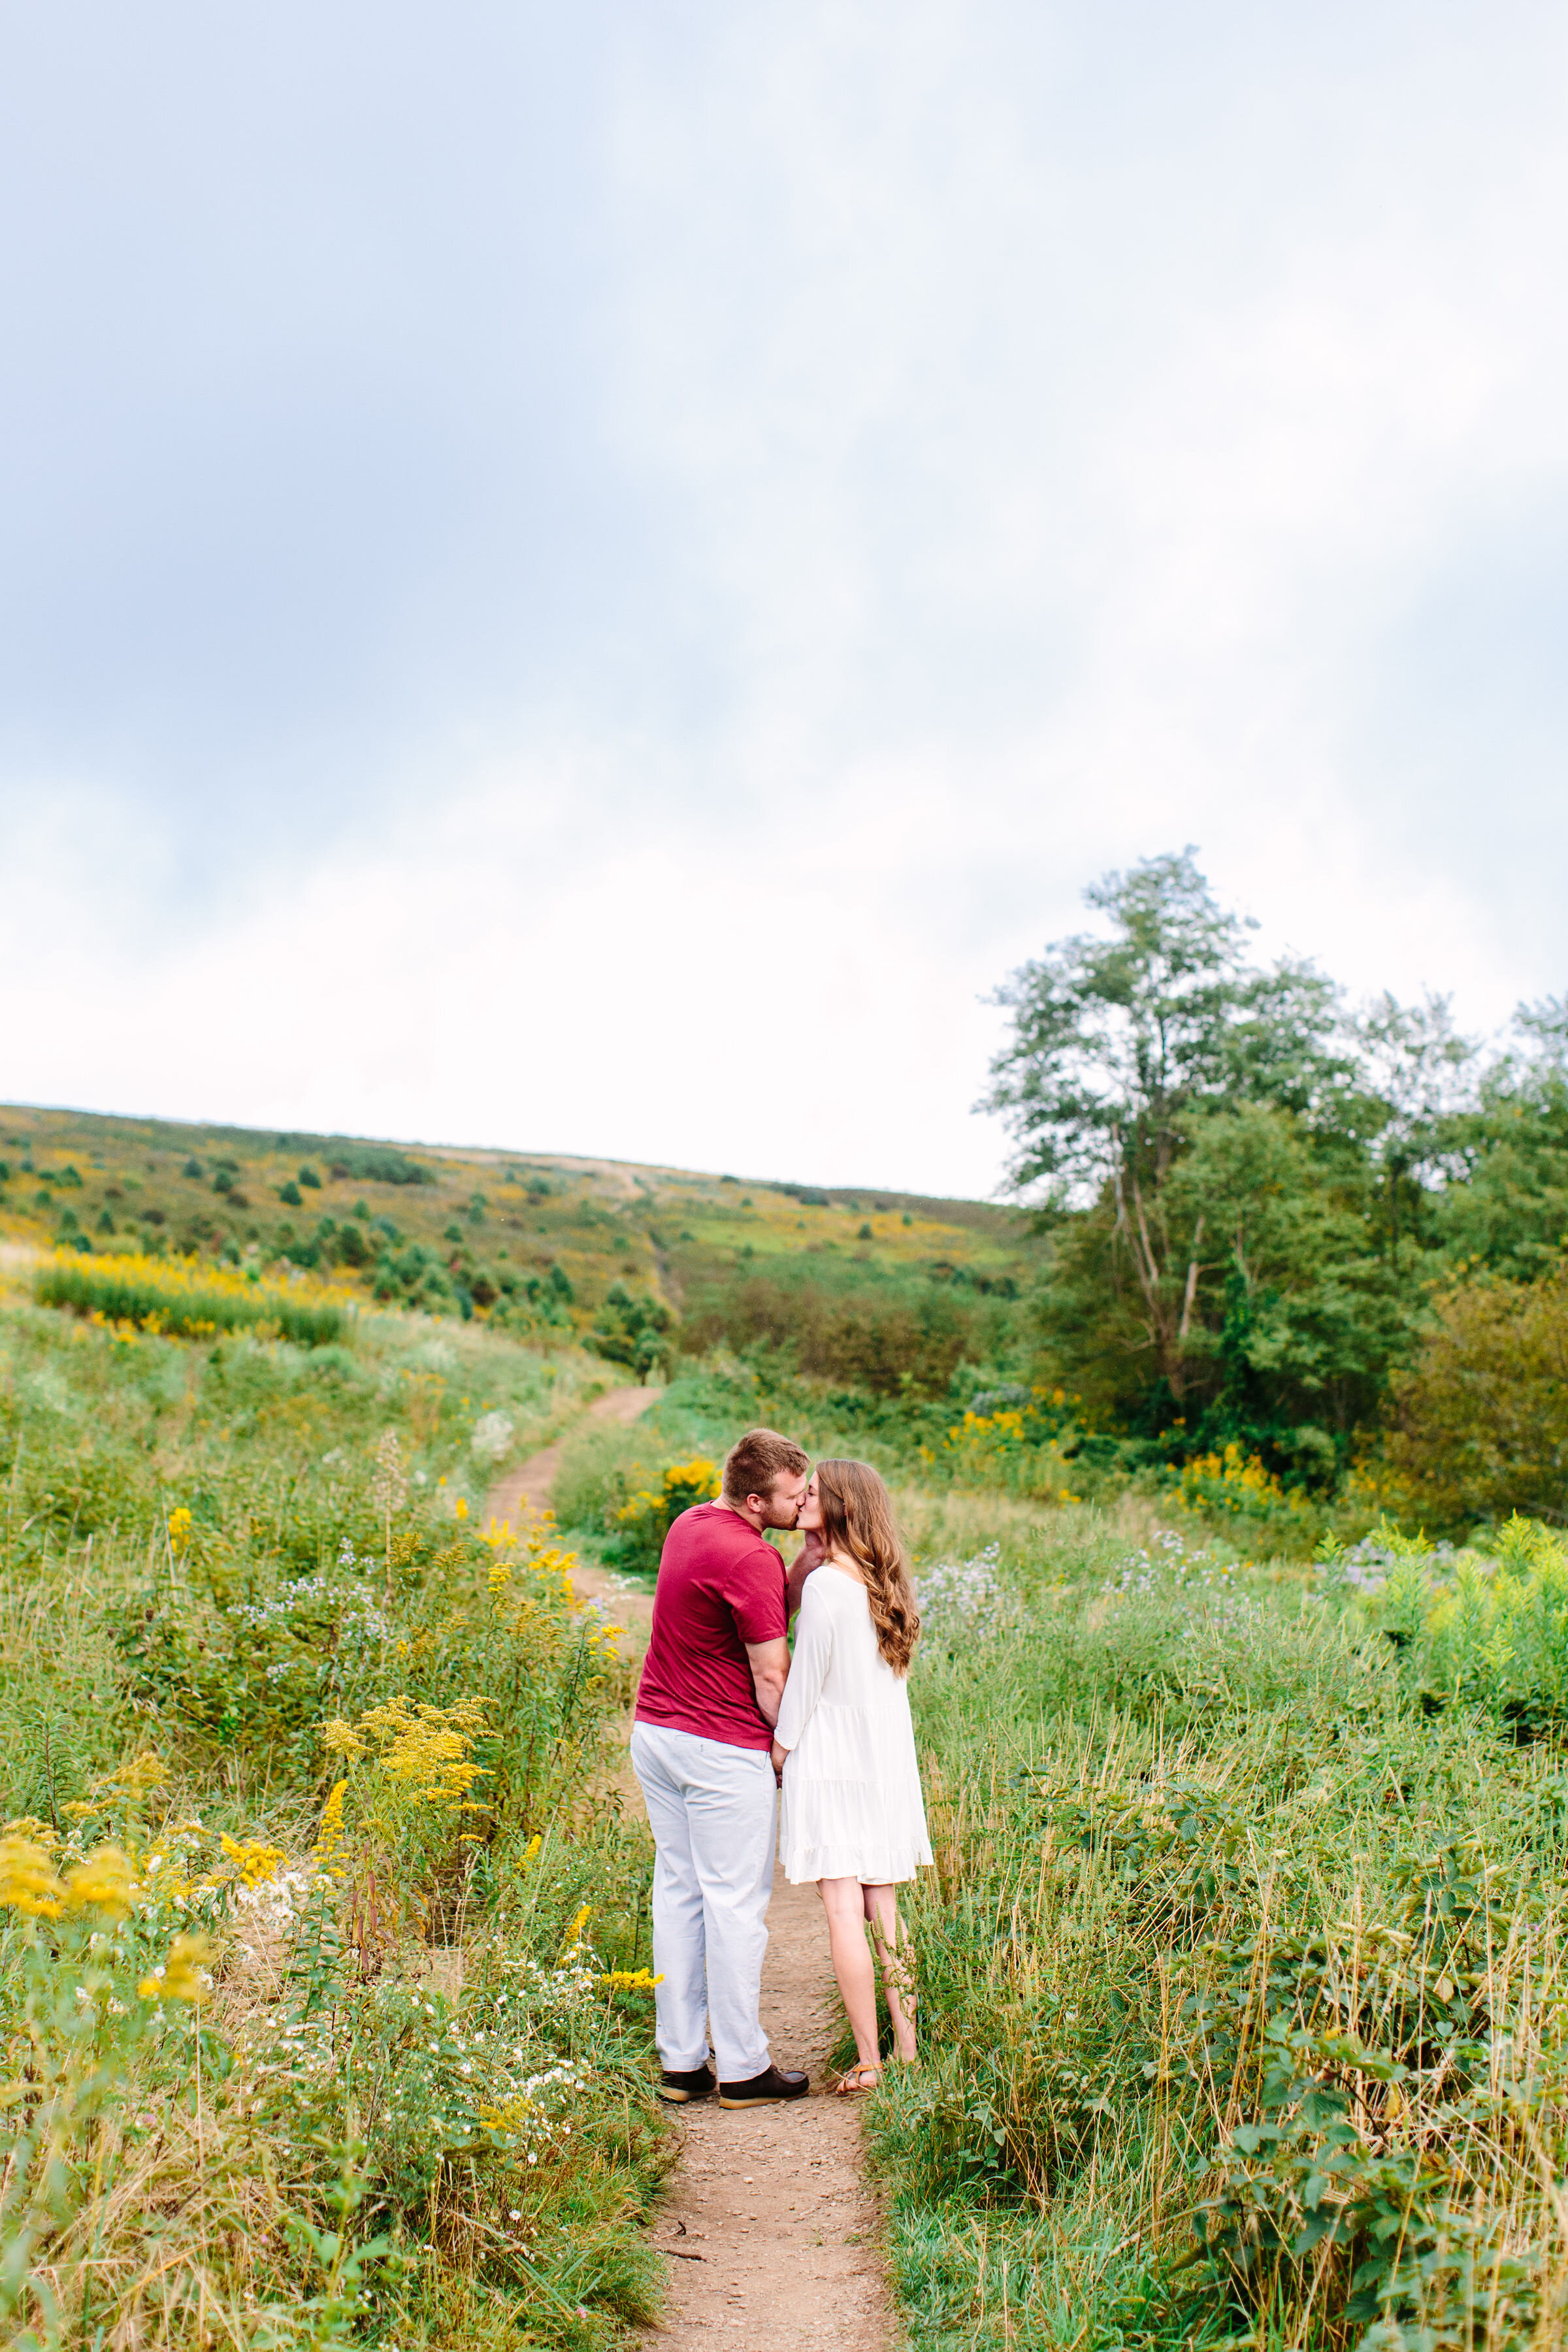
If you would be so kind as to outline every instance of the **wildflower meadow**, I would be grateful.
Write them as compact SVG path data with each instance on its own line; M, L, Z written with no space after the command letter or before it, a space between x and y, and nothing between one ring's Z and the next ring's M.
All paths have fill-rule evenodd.
M0 1309L0 1423L5 1445L5 1555L0 1590L0 1736L9 1815L0 1834L0 2035L4 2039L0 2340L24 2345L612 2344L656 2307L656 2265L640 2224L668 2155L649 2082L646 1834L605 1791L607 1748L627 1700L629 1666L616 1628L574 1599L570 1555L541 1518L486 1539L477 1505L499 1456L547 1437L596 1378L591 1358L546 1359L481 1333L441 1337L425 1318L387 1318L313 1347L285 1337L279 1315L177 1337L174 1317L69 1317L15 1297Z
M1568 1984L1563 1979L1568 1580L1557 1466L1564 1285L1556 1255L1471 1263L1487 1174L1481 1105L1472 1175L1425 1203L1368 1192L1391 1236L1312 1215L1279 1235L1274 1305L1231 1278L1154 1268L1150 1315L1174 1304L1163 1387L1149 1373L1111 1202L1020 1211L774 1183L16 1112L0 1166L0 2339L33 2352L631 2346L658 2317L664 2265L650 2225L679 2137L654 2095L648 1837L620 1772L633 1645L573 1581L581 1559L646 1592L670 1518L713 1492L727 1445L757 1421L885 1470L912 1547L924 1633L910 1682L937 1864L909 1895L924 2050L865 2103L864 2148L880 2189L894 2328L915 2352L1108 2352L1226 2345L1269 2352L1533 2352L1568 2339ZM1306 1139L1237 1101L1225 1127L1188 1110L1171 1167L1218 1186L1313 1176ZM512 1465L557 1441L554 1513L487 1528L484 1497ZM1337 1421L1253 1375L1288 1340ZM637 1381L652 1400L629 1423L587 1412L605 1386ZM1525 1070L1507 1084L1552 1108L1557 1079ZM1312 1281L1279 1324L1297 1258Z
M867 2114L868 2146L887 2200L889 2268L915 2352L1232 2345L1298 2352L1502 2352L1563 2342L1568 2308L1568 2018L1563 1865L1568 1830L1568 1538L1519 1517L1468 1546L1432 1542L1384 1517L1352 1544L1325 1531L1304 1559L1289 1506L1247 1456L1220 1454L1173 1496L1070 1505L941 1477L934 1461L898 1486L924 1630L910 1684L937 1864L910 1893L925 2047L917 2068L890 2067ZM733 1361L679 1381L637 1429L570 1440L563 1492L606 1532L700 1447L775 1405ZM809 1435L819 1453L845 1446L826 1417Z

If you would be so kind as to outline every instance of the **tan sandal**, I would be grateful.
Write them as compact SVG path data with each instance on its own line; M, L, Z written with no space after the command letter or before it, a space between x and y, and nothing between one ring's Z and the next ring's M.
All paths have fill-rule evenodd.
M834 2087L833 2095L839 2097L848 2097L867 2095L879 2086L882 2070L879 2064L864 2062L847 2070Z

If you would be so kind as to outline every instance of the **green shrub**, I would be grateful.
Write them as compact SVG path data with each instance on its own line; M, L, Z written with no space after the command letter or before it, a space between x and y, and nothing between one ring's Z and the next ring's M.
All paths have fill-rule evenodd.
M858 1262L839 1266L829 1258L796 1256L774 1258L766 1272L743 1266L728 1281L694 1284L686 1308L682 1344L693 1353L725 1346L750 1353L760 1345L773 1350L789 1370L886 1398L931 1397L944 1394L960 1361L985 1360L1001 1328L1002 1309L953 1280L955 1270L889 1273Z
M431 1185L439 1181L435 1171L398 1150L385 1147L357 1145L335 1148L329 1170L333 1180L353 1179L370 1181L399 1186Z
M1407 1537L1384 1517L1373 1534L1352 1549L1328 1542L1323 1549L1328 1571L1355 1595L1356 1614L1391 1644L1401 1681L1429 1712L1458 1704L1481 1707L1525 1737L1547 1733L1568 1721L1568 1539L1559 1531L1515 1516L1489 1542L1487 1552L1435 1547L1424 1536Z
M1516 1512L1555 1518L1563 1505L1563 1463L1568 1441L1568 1391L1563 1376L1568 1358L1568 1264L1560 1264L1531 1284L1481 1275L1455 1279L1436 1293L1417 1361L1394 1381L1393 1424L1384 1450L1399 1500L1410 1516L1440 1531L1458 1532L1480 1520L1500 1521Z
M618 1281L611 1286L593 1328L585 1335L584 1344L605 1360L627 1365L644 1381L656 1370L667 1371L673 1353L669 1335L674 1318L663 1303L650 1294L636 1295Z

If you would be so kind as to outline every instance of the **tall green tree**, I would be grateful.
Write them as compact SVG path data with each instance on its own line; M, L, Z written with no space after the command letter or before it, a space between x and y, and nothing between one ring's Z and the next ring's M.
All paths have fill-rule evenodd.
M1418 1270L1423 1255L1442 1244L1434 1206L1447 1182L1465 1173L1458 1150L1458 1124L1476 1104L1477 1044L1455 1028L1449 999L1429 992L1420 1004L1406 1007L1385 991L1348 1024L1355 1067L1353 1078L1334 1107L1340 1133L1363 1156L1369 1176L1378 1244L1395 1273Z
M1521 1007L1515 1016L1513 1045L1481 1074L1473 1101L1449 1118L1442 1129L1442 1181L1430 1203L1436 1241L1449 1267L1472 1266L1526 1282L1554 1272L1568 1246L1568 1000L1551 999Z
M1307 1475L1331 1472L1399 1398L1396 1445L1417 1451L1430 1423L1439 1459L1468 1375L1425 1373L1457 1329L1501 1328L1499 1299L1533 1329L1524 1287L1561 1280L1568 1256L1568 999L1520 1008L1510 1046L1489 1057L1456 1027L1448 1000L1433 994L1410 1006L1385 993L1352 1015L1330 980L1299 961L1260 965L1250 954L1249 925L1219 905L1188 849L1106 877L1085 895L1101 927L1052 943L998 992L1013 1021L985 1104L1010 1124L1013 1190L1036 1206L1049 1242L1036 1308L1045 1353L1102 1423L1186 1454L1233 1437ZM1506 1489L1510 1437L1488 1497Z
M1234 1258L1233 1219L1216 1193L1176 1178L1198 1126L1215 1113L1265 1109L1308 1121L1347 1091L1355 1070L1340 1045L1341 1012L1334 985L1307 964L1288 960L1260 970L1247 957L1249 924L1219 906L1188 848L1108 876L1085 894L1088 905L1107 919L1106 932L1064 939L1015 973L996 998L1013 1013L1013 1038L994 1063L986 1108L1002 1113L1013 1131L1012 1188L1050 1212L1088 1211L1089 1257L1101 1257L1099 1303L1058 1301L1066 1313L1100 1311L1110 1345L1140 1360L1134 1384L1153 1385L1180 1414L1197 1369L1214 1354L1199 1314L1204 1278ZM1083 1249L1058 1253L1086 1274Z

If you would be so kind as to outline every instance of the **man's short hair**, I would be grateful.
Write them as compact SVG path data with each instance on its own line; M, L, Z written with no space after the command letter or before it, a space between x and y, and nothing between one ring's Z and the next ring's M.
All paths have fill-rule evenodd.
M774 1482L783 1475L797 1476L809 1466L809 1456L795 1441L768 1428L755 1428L746 1433L731 1450L724 1462L721 1486L724 1501L742 1507L752 1493L771 1499Z

